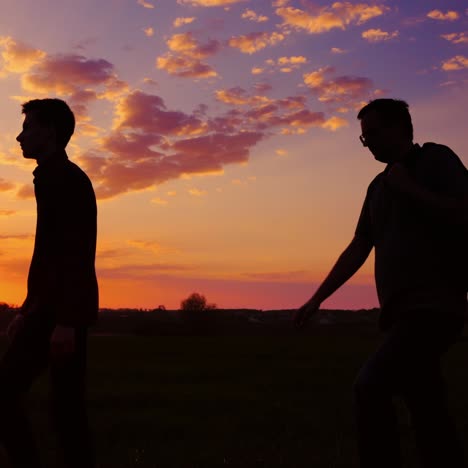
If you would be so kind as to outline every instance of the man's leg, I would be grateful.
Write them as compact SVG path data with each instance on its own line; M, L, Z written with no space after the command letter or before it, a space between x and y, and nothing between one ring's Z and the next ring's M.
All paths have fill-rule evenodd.
M427 363L421 362L417 372L411 375L407 385L403 390L403 397L411 415L412 423L423 468L437 468L441 467L462 468L466 467L462 445L458 437L455 424L449 413L446 388L442 374L439 361L432 361ZM440 329L440 323L434 325ZM446 351L442 347L441 352Z
M393 349L397 344L392 343L398 338L391 336L383 344L370 358L360 370L354 384L354 403L356 416L358 449L361 468L401 468L400 444L396 411L392 400L393 394L392 388L388 384L388 369L397 367L394 362Z
M89 428L85 401L86 391L86 366L87 330L76 330L76 348L74 354L64 362L51 362L51 409L53 422L58 436L59 443L62 449L67 467L72 468L95 468L94 446Z
M37 449L29 422L23 407L23 398L36 378L46 369L48 350L48 331L44 326L38 327L35 318L27 317L22 327L13 338L0 362L0 439L10 460L11 466L15 468L37 468L41 466Z

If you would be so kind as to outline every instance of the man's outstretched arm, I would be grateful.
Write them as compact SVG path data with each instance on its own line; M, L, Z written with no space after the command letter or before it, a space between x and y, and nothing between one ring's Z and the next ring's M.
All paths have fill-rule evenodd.
M297 311L294 318L295 325L300 328L306 324L311 315L317 312L322 302L330 296L355 274L368 258L373 246L370 240L363 236L355 236L352 241L339 257L336 263L326 278L311 298L300 308Z

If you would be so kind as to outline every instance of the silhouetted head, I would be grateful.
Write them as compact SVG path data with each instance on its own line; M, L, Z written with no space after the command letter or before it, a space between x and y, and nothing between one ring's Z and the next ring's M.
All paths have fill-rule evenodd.
M75 125L75 121L74 114L66 103L59 99L48 99L37 99L26 102L22 106L22 112L25 116L21 133L15 138L20 143L24 158L35 159L39 161L47 158L51 155L63 151L67 145L74 131Z
M413 145L413 128L410 114L408 109L408 105L405 101L393 99L376 99L369 103L360 110L357 117L361 122L361 128L362 132L360 139L363 145L368 148L374 156L376 160L387 163L398 161L407 154Z

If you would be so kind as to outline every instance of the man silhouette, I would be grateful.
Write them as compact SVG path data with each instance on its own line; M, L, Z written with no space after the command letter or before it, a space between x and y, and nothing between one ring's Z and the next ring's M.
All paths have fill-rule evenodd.
M362 468L397 468L401 466L397 421L391 397L398 395L403 398L410 412L422 465L426 468L458 468L464 466L462 449L447 409L446 394L440 367L440 357L461 334L467 308L468 216L468 172L460 160L448 147L431 143L421 146L413 143L413 129L407 103L392 99L377 99L362 108L358 115L362 130L361 141L377 160L386 164L385 170L374 179L369 186L353 240L340 257L330 273L309 301L298 310L294 321L300 328L319 308L321 303L350 278L363 264L371 251L375 247L375 277L381 311L379 319L380 328L385 332L384 341L359 372L354 386L359 452Z
M86 468L95 466L93 446L89 432L85 404L85 377L87 329L96 320L98 307L98 289L94 266L96 242L96 200L90 180L80 168L68 160L65 148L74 131L75 121L73 113L64 101L56 99L29 100L21 109L25 115L22 131L17 138L25 158L36 160L38 165L34 172L34 185L37 204L37 219L35 244L27 282L27 296L19 312L8 327L9 345L0 363L0 438L14 468L35 468L41 466L30 427L21 405L22 398L39 375L49 367L51 380L51 414L67 467Z

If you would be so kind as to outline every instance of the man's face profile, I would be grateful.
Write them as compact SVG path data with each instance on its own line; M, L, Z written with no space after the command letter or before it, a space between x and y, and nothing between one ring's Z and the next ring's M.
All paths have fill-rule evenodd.
M370 152L374 155L375 159L381 162L388 163L393 162L398 153L403 138L402 129L397 125L392 125L384 120L375 110L371 110L362 117L361 124L362 136L365 142L365 146L369 148Z
M15 138L20 144L24 158L31 159L35 159L45 153L50 146L52 136L54 136L51 127L40 122L35 112L28 112L25 117L21 133Z

